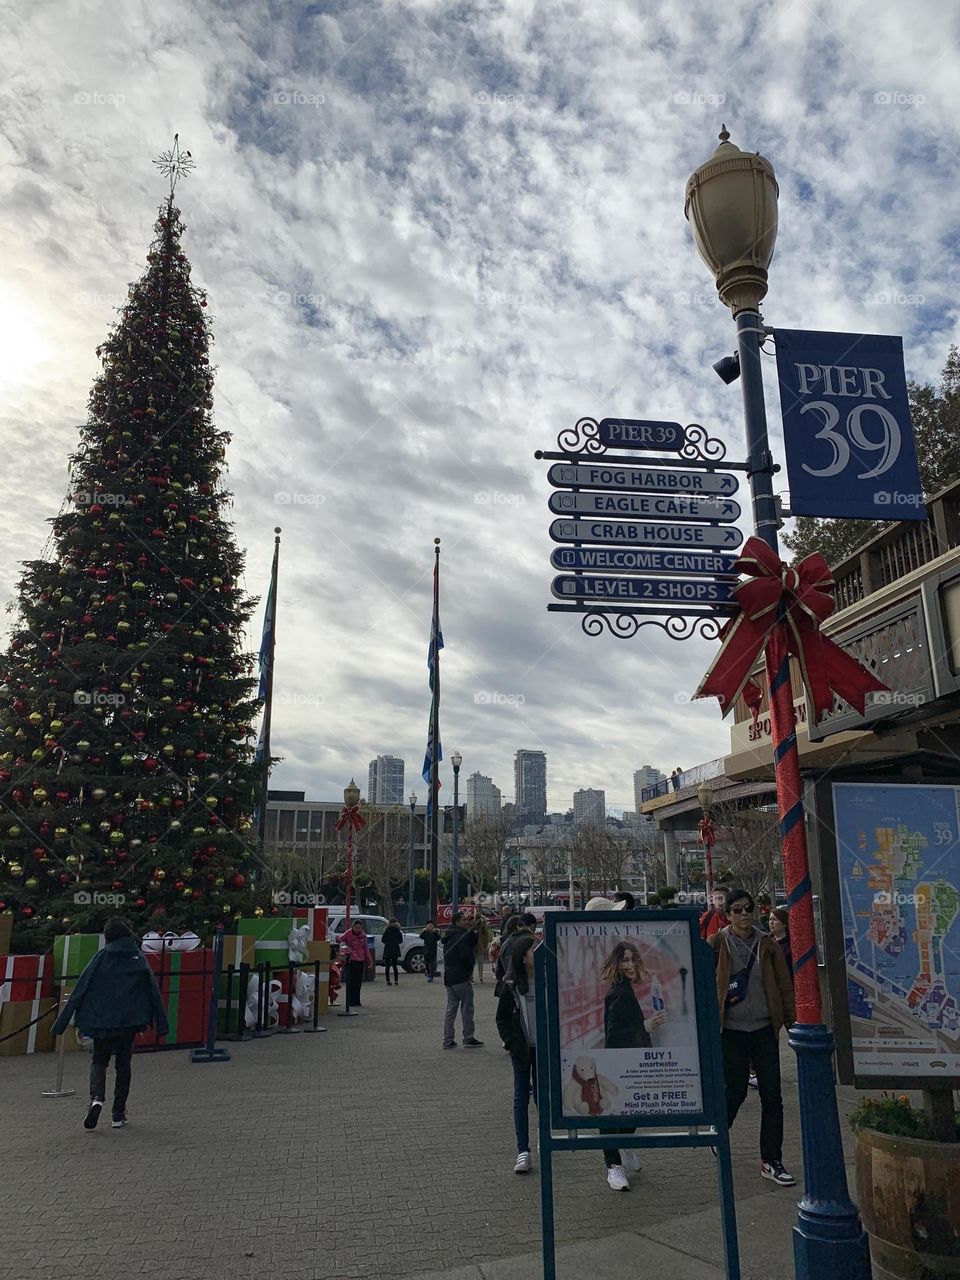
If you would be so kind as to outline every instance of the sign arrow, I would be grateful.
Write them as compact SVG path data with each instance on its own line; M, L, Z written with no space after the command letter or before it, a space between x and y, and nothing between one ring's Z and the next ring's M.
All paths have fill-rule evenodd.
M551 565L558 570L581 570L606 571L617 573L661 574L665 573L699 576L722 576L737 577L732 567L735 562L734 557L715 552L679 550L652 550L636 547L612 548L556 548L551 555Z
M743 543L743 535L737 528L731 527L680 525L610 520L560 519L552 521L549 530L550 536L554 541L564 543L570 542L607 545L608 546L718 548L735 550Z
M653 451L680 452L686 443L685 429L680 423L614 418L605 418L599 421L598 439L605 447L622 448L634 448Z
M602 464L593 462L576 464L556 463L549 468L548 480L553 486L691 495L705 494L730 496L738 490L739 482L733 474L702 470Z
M741 516L741 508L735 501L710 495L698 497L634 494L602 494L583 492L570 493L556 492L551 495L548 505L551 511L564 515L595 515L613 517L651 517L655 519L733 522Z
M562 575L554 578L551 588L553 595L560 599L597 600L612 602L621 601L685 605L694 604L728 604L734 601L733 588L735 584L728 582L674 579L649 579L632 577L582 576Z

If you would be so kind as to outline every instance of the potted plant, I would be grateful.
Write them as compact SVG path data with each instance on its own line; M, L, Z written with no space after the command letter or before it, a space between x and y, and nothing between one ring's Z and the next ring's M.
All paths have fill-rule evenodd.
M862 1221L869 1235L874 1280L933 1280L960 1275L960 1118L955 1114L950 1090L924 1091L924 1109L915 1108L906 1095L884 1094L880 1099L864 1098L849 1119L857 1135L856 1158L856 1182Z

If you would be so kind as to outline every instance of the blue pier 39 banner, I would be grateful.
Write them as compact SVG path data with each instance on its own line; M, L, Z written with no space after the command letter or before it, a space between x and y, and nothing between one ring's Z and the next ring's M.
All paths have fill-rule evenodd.
M907 394L901 337L776 329L775 336L785 447L790 487L790 508L793 515L890 520L922 520L926 518Z

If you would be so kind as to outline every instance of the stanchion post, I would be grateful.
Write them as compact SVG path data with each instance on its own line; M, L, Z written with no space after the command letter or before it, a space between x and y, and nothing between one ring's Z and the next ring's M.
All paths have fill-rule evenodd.
M342 986L344 991L345 1008L336 1016L343 1017L355 1017L359 1015L350 1008L349 955L345 965L346 972L343 976Z
M236 1031L227 1038L236 1041L243 1041L252 1038L252 1033L246 1029L245 1020L247 997L249 983L250 965L241 961L238 972L238 990L237 1023Z
M224 1020L225 1032L225 1038L230 1038L230 1026L232 1011L233 979L236 971L234 965L231 964L227 966L226 975L225 1014Z
M303 1028L304 1032L317 1033L326 1031L326 1026L318 1026L319 1010L318 996L320 983L320 960L314 961L314 989L312 1019L312 1024Z
M264 977L265 965L260 962L256 967L258 982L256 1023L252 1034L252 1038L263 1038L270 1034L264 1026L266 1002L266 993Z
M196 1063L223 1062L230 1061L230 1054L226 1049L215 1046L217 1032L219 984L222 967L223 941L223 930L220 926L216 931L214 939L211 990L208 1014L208 1021L206 1046L191 1051L191 1062ZM202 973L206 976L207 955L204 949Z
M65 1044L66 1030L58 1039L56 1080L55 1087L51 1090L42 1090L42 1096L49 1098L61 1098L75 1095L76 1089L63 1089ZM67 997L65 986L61 985L61 990L58 1013L62 1010L65 1001Z

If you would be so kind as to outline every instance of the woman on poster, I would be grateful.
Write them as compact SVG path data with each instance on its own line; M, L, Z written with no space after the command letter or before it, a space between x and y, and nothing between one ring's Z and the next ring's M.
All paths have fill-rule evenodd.
M619 941L600 969L601 980L610 984L604 999L604 1049L652 1048L651 1032L668 1020L664 1007L656 1008L649 1017L644 1012L634 989L634 984L650 984L651 990L660 991L659 982L653 978L644 964L637 946L629 941ZM622 1154L617 1149L605 1149L603 1153L608 1185L616 1191L630 1190L626 1170L639 1171L639 1155L631 1149ZM625 1128L615 1132L634 1133L635 1128ZM654 1002L663 1005L662 996Z

